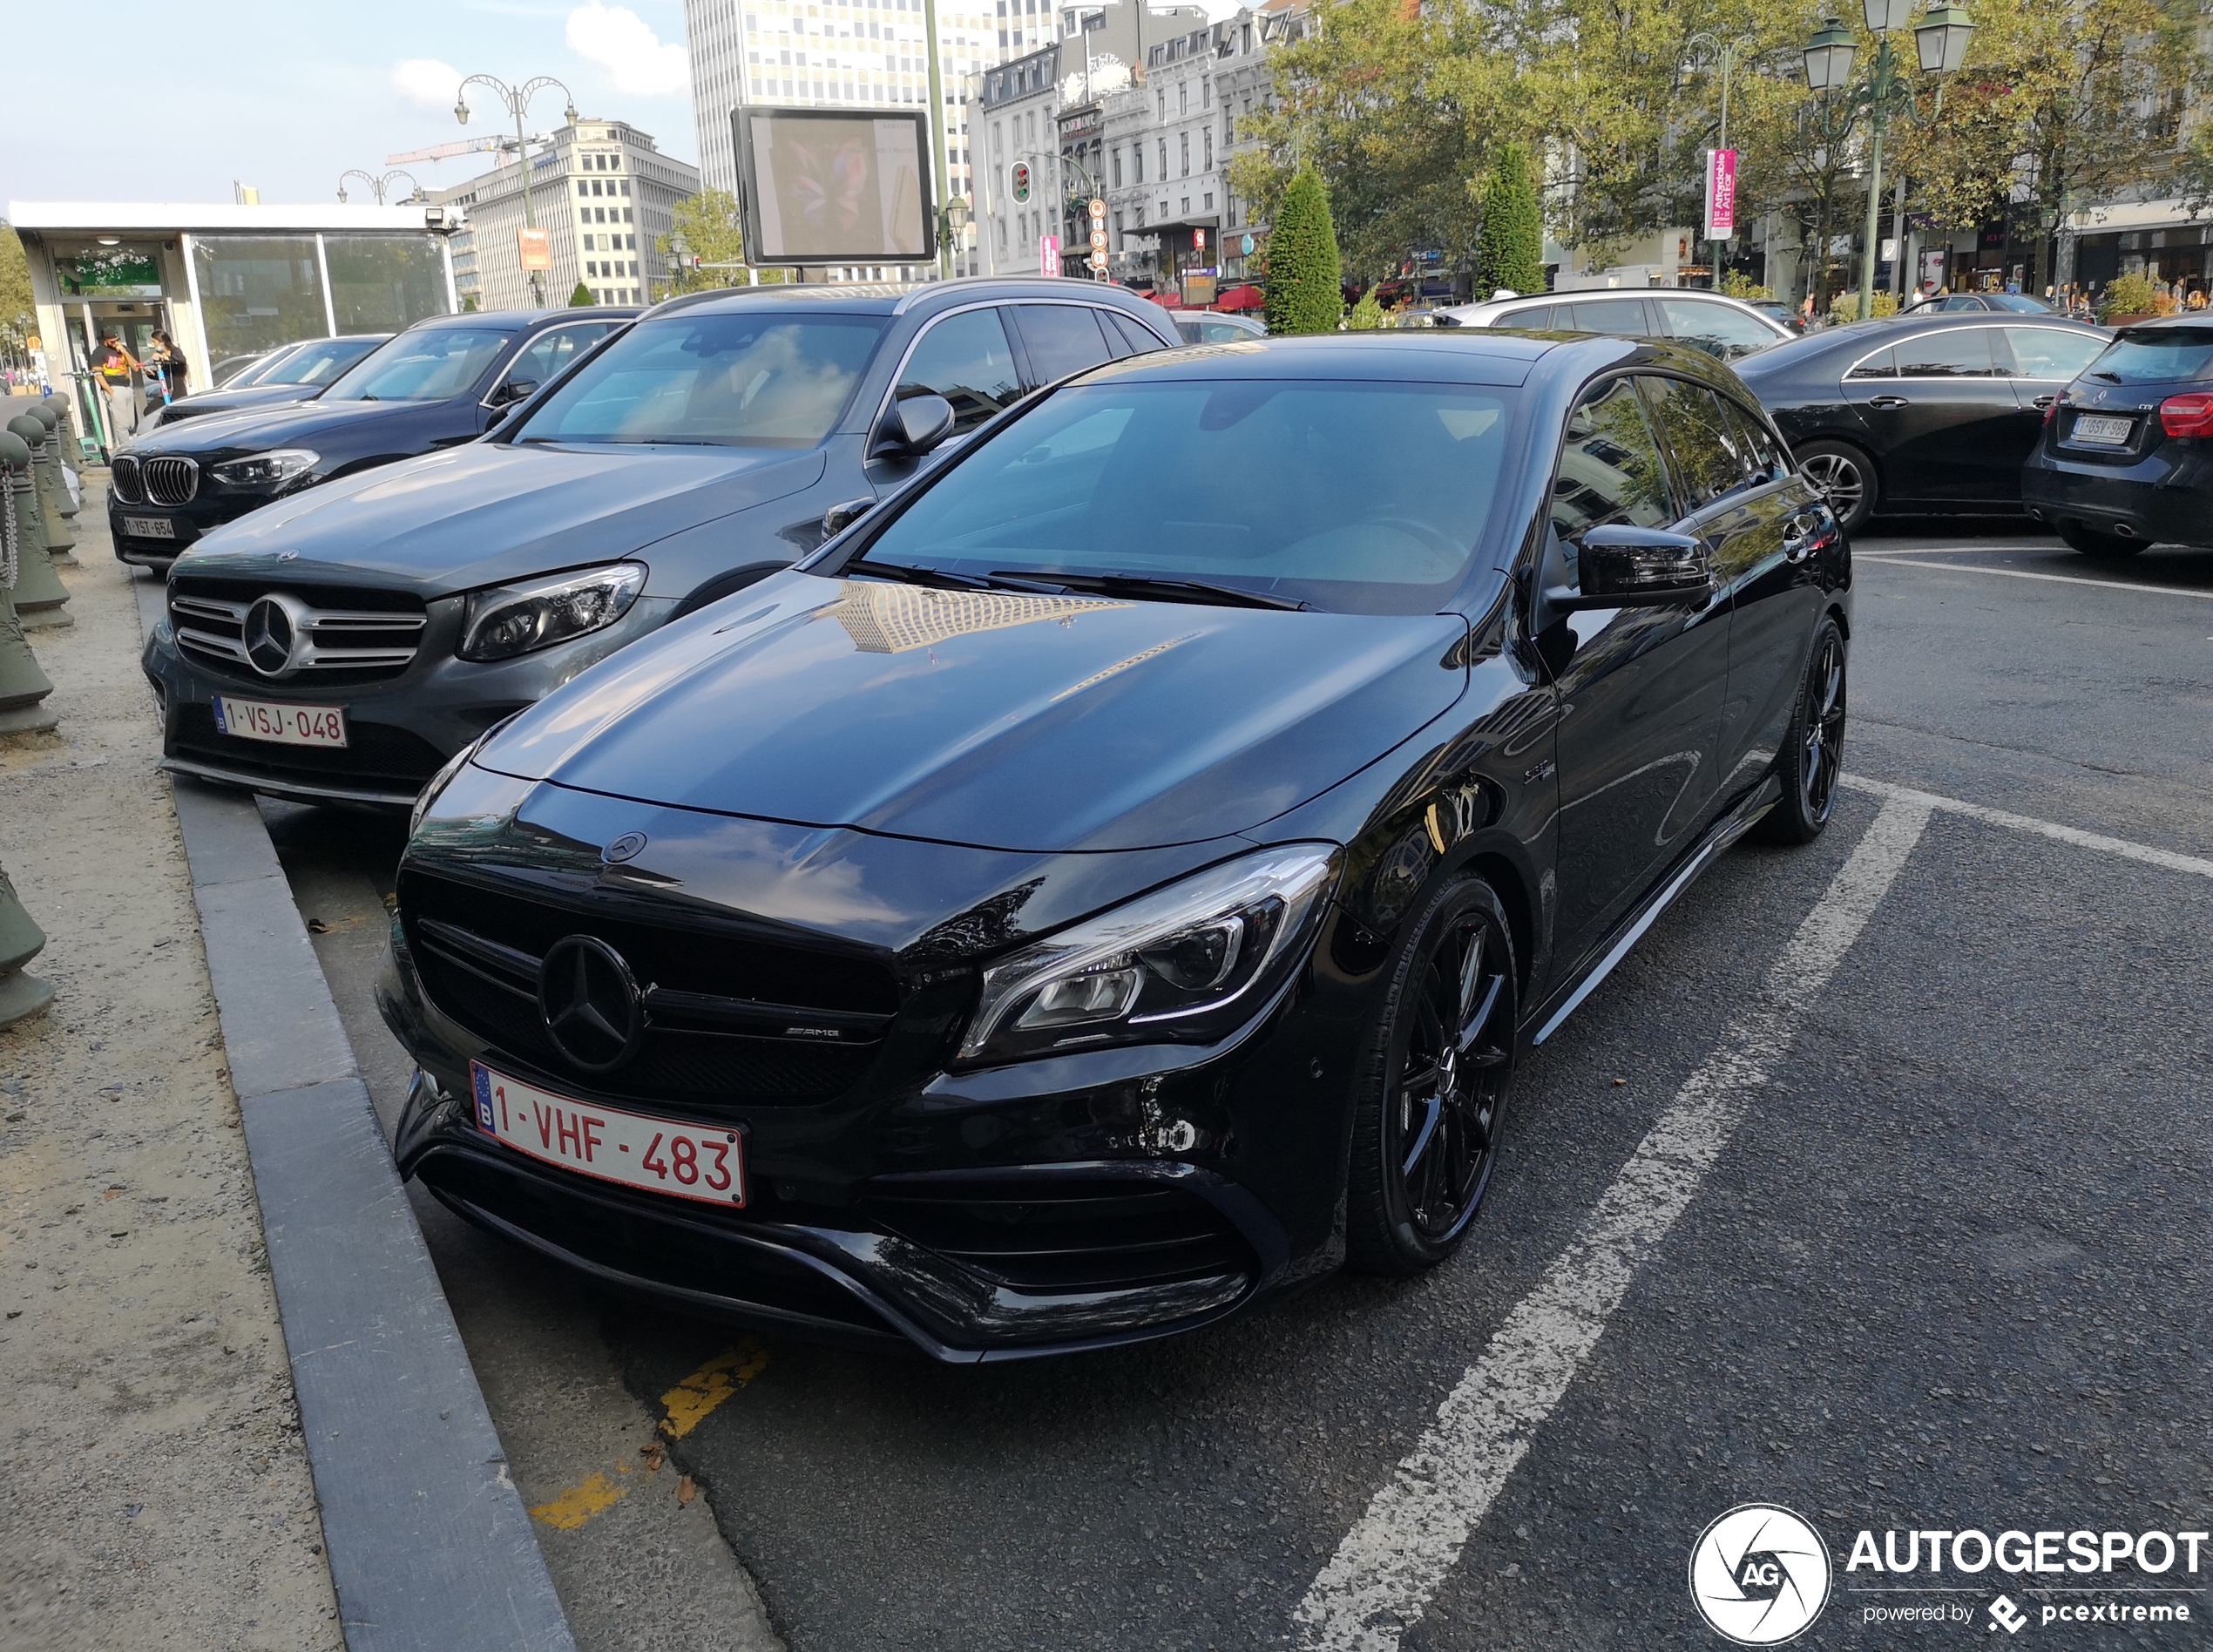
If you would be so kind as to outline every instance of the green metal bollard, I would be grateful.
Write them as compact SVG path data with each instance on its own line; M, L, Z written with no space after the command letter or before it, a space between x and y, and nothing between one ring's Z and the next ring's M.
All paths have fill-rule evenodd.
M37 420L11 420L10 430L0 431L0 466L6 471L6 486L17 540L10 596L17 620L24 630L72 626L74 619L64 611L70 595L47 556L44 516L37 496L29 443L12 426Z
M8 586L8 575L21 571L23 546L18 527L19 513L15 508L0 509L0 734L37 733L55 728L58 715L41 703L52 693L52 685L40 668L25 638ZM17 437L0 431L0 478L11 484L30 463L27 450Z
M71 552L74 540L67 490L60 477L51 419L35 405L31 410L10 421L10 428L30 443L28 431L15 428L27 420L43 427L41 440L31 443L33 480L44 525L50 559L58 565L78 566Z
M49 456L54 465L58 507L62 515L73 520L80 512L79 498L71 491L65 473L71 467L71 447L64 398L51 396L34 403L30 412L50 426Z
M0 1027L8 1026L49 1006L53 998L52 987L43 979L23 973L23 969L43 948L47 938L18 899L3 868L0 868Z

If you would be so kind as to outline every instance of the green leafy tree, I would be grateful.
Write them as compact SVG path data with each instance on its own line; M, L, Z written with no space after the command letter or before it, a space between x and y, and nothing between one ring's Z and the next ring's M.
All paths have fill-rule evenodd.
M580 281L571 295L569 301L570 307L585 307L592 305L596 302L591 289Z
M1379 299L1379 286L1370 284L1345 317L1344 325L1346 330L1358 332L1385 329L1392 324Z
M1341 262L1327 191L1318 173L1307 167L1296 174L1284 190L1271 233L1265 294L1265 314L1270 333L1296 335L1334 332L1343 312Z
M749 274L743 267L746 255L738 201L729 192L708 189L677 203L671 212L671 234L658 240L655 249L662 255L656 274L666 268L666 257L680 239L690 254L707 264L740 267L682 269L673 277L659 280L660 297L745 283ZM796 273L780 268L761 268L749 272L757 283L777 284L796 280Z
M17 361L27 360L27 341L37 328L26 257L15 231L0 222L0 349Z
M1542 255L1543 229L1541 210L1527 151L1515 142L1498 146L1482 195L1482 224L1476 260L1475 291L1479 299L1502 288L1523 294L1542 290L1545 285Z

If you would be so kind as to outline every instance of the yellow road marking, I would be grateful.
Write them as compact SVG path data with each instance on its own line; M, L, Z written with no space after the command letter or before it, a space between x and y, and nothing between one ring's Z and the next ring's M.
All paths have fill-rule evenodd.
M749 1339L700 1367L662 1397L666 1413L660 1431L671 1439L687 1436L711 1412L757 1375L767 1363L767 1352L758 1343Z
M597 1473L548 1503L530 1509L532 1517L558 1530L576 1530L627 1495L627 1488L616 1486L605 1473Z

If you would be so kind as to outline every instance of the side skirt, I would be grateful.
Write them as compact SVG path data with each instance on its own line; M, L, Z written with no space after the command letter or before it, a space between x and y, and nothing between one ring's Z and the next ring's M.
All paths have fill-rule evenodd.
M1530 1044L1542 1046L1615 968L1660 917L1696 878L1780 802L1780 782L1771 775L1733 812L1716 824L1670 877L1664 880L1645 903L1625 919L1603 952L1584 974L1556 991L1539 1013L1543 1019Z

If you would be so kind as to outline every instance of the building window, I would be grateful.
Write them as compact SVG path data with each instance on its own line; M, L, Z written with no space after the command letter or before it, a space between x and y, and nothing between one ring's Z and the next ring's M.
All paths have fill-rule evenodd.
M1123 213L1117 211L1113 215L1113 248L1118 254L1123 250L1125 231Z
M1210 213L1215 209L1215 198L1213 193L1206 193L1203 197L1202 210Z
M1168 175L1167 146L1166 137L1158 139L1158 156L1160 177L1164 182Z
M1189 136L1188 131L1178 134L1180 176L1188 176L1191 171Z
M1203 131L1203 169L1211 171L1214 166L1214 130L1210 124Z
M1188 83L1181 81L1177 85L1179 117L1188 112Z
M1123 185L1123 161L1122 152L1118 148L1113 152L1111 166L1113 187L1120 188Z
M1212 105L1211 96L1212 84L1210 79L1201 82L1202 99L1202 109L1210 109Z

